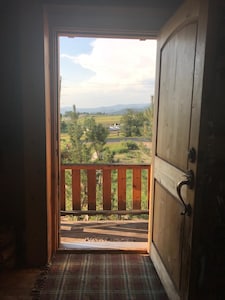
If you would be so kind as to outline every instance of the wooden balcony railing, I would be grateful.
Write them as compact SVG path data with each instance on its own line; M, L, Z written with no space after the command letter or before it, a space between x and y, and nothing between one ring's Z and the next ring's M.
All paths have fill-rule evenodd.
M151 165L131 165L109 164L67 164L61 166L61 215L95 215L99 214L106 215L116 214L120 215L127 214L148 214L148 208L150 188L150 175Z

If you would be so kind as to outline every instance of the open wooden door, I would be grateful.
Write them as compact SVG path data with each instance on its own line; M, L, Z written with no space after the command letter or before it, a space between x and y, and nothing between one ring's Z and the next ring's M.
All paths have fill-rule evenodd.
M190 272L192 231L194 212L195 190L195 179L197 167L197 157L199 133L202 83L203 66L205 43L204 29L206 15L205 2L203 11L201 5L204 1L186 1L164 28L159 36L158 43L155 106L155 124L153 154L152 190L150 212L150 255L170 299L188 299L189 280Z

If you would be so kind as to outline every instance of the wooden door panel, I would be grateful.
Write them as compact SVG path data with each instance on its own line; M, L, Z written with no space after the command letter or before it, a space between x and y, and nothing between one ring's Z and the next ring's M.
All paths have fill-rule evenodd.
M170 273L172 281L173 281L178 291L179 290L180 284L181 257L182 249L182 238L184 217L180 215L182 208L181 204L178 199L173 196L156 181L155 182L155 193L154 212L153 229L153 233L152 240L156 248L160 254L162 260L168 272Z
M191 116L194 72L195 60L196 39L197 27L197 23L191 23L180 29L169 38L161 50L160 56L161 68L160 66L159 99L158 122L157 140L156 155L174 165L181 170L187 170L187 154L189 142L189 135Z
M161 185L166 186L166 188L170 193L172 195L177 198L177 192L176 187L178 183L179 182L184 179L184 173L180 170L173 166L169 164L165 161L157 157L155 157L154 164L154 177ZM182 196L185 201L187 200L187 188L185 185L182 189Z
M202 85L201 81L203 69L203 62L199 55L200 49L204 49L204 38L200 33L201 24L200 19L200 0L186 0L162 30L158 40L155 100L153 147L152 168L152 189L150 207L150 240L150 251L152 260L170 299L174 300L189 299L189 278L191 270L191 265L186 263L191 261L191 243L194 212L181 215L181 212L185 212L184 207L194 207L195 195L195 185L187 187L188 181L186 175L190 168L194 177L196 176L197 162L188 160L188 150L193 148L198 152L198 136L200 125L201 91ZM184 203L179 198L178 193L181 193ZM177 185L182 181L177 190Z

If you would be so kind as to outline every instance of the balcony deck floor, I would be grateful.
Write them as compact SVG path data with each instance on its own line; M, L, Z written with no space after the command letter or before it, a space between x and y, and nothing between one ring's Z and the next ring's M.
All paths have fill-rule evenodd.
M90 221L72 221L68 218L62 216L60 227L60 246L59 250L110 250L133 251L142 251L146 252L147 248L148 224L148 220L139 219L133 220L124 220Z

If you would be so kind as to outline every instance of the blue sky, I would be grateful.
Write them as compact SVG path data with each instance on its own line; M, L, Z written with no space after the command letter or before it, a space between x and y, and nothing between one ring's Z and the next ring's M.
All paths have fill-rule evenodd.
M152 40L141 41L137 40L114 39L98 38L77 38L60 37L60 74L62 79L61 92L61 106L70 106L74 104L79 108L105 106L110 106L115 104L140 103L150 103L150 98L154 93L155 62L156 56L156 41Z

